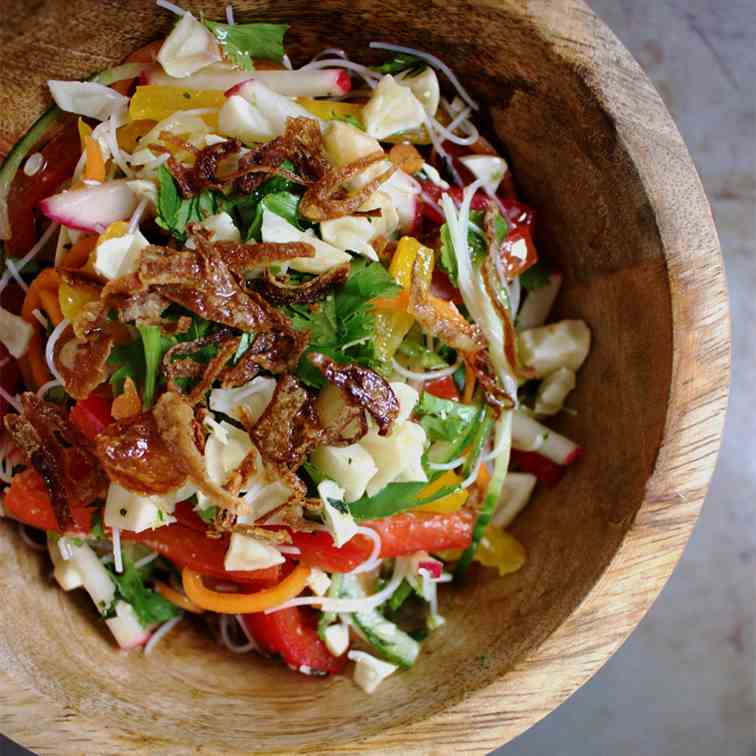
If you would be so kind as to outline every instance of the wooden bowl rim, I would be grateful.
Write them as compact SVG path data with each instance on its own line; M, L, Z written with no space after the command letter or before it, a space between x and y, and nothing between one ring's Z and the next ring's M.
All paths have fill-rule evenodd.
M641 620L668 580L692 532L716 463L728 398L730 337L726 281L715 227L700 179L680 135L658 93L622 43L582 0L535 0L529 5L543 35L551 38L565 63L580 77L616 125L617 137L633 161L652 204L665 252L673 318L673 364L664 435L643 502L632 525L605 572L575 611L538 649L503 678L482 689L462 695L447 708L419 722L396 727L354 743L341 745L332 752L426 753L429 743L459 744L467 753L485 753L511 740L552 711L601 668ZM7 736L22 739L29 747L50 748L56 737L75 737L75 748L141 752L139 744L48 699L39 707L37 694L6 665L1 665L0 690L4 712L16 711L2 726ZM659 154L677 158L674 177L659 169ZM33 709L39 739L30 740L26 713ZM690 285L690 273L706 270L707 286ZM633 77L612 76L619 65ZM643 113L632 110L642 94ZM571 40L564 33L564 20L570 21ZM503 0L481 0L495 9ZM673 208L689 208L684 220ZM695 368L707 364L704 381ZM705 330L706 339L695 338Z

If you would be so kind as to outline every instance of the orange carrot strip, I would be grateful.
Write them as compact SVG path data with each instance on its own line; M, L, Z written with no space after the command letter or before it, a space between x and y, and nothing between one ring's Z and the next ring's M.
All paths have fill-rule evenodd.
M463 397L463 402L467 404L471 403L476 383L476 377L474 372L467 362L465 364L465 383Z
M289 575L274 587L251 594L233 594L217 592L205 587L200 574L188 568L182 569L182 581L184 590L188 598L200 608L223 614L250 613L260 612L279 605L299 595L305 588L310 569L299 564Z
M375 308L405 312L409 304L409 294L405 289L395 297L389 298L383 298L381 297L371 300L371 306Z
M155 590L174 605L191 613L200 614L204 613L204 610L196 605L191 600L162 581L153 581Z
M57 290L45 289L40 289L39 296L42 307L52 322L53 326L58 326L63 319L63 316L59 301Z
M60 267L71 268L78 268L83 267L86 263L92 250L96 247L98 240L98 235L89 235L82 238L65 253L60 263Z
M103 156L98 143L92 136L85 135L86 165L84 176L85 179L103 182L106 176L105 163Z

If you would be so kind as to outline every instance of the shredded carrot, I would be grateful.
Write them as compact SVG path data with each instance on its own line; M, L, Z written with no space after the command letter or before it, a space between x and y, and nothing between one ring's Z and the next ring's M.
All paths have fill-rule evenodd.
M395 297L389 298L383 298L381 297L371 300L371 304L373 308L397 311L400 312L406 312L409 304L409 292L404 290Z
M23 302L21 314L22 318L33 325L37 324L37 321L33 314L33 310L37 308L42 304L40 294L41 290L47 290L57 292L60 282L59 274L52 268L46 268L39 273L31 284Z
M199 607L183 594L161 581L154 580L154 589L174 605L191 613L200 614L204 613L203 609Z
M52 291L48 289L42 289L39 293L42 307L52 322L53 326L58 326L63 319L63 316L59 302L57 291Z
M124 380L123 392L112 401L111 414L116 420L124 419L139 414L142 409L142 403L133 380L130 376Z
M60 267L67 268L80 268L85 265L91 252L96 246L98 242L98 235L89 235L82 238L66 252L60 262Z
M203 583L201 575L186 567L182 571L182 582L185 593L192 602L201 608L223 614L250 613L260 612L279 605L297 596L304 590L310 569L299 564L290 574L274 587L251 594L233 594L217 592L207 588Z
M97 141L90 135L85 135L86 165L84 176L85 179L94 181L103 182L106 176L105 163L101 150Z
M475 483L476 486L481 493L485 493L491 478L490 473L486 465L487 464L481 464Z
M465 381L463 397L463 402L467 404L471 403L472 401L476 383L476 377L474 372L468 363L465 361Z

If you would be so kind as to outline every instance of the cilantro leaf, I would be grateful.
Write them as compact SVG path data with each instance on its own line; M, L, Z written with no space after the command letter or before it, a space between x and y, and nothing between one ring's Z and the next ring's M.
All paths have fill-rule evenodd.
M111 578L116 585L117 595L125 601L132 605L142 626L146 627L153 624L164 622L178 615L179 611L175 606L160 594L147 587L143 581L150 571L137 569L133 563L127 563L124 567L124 572L119 574L114 571L109 564L108 569Z
M332 292L313 309L303 305L290 306L287 310L295 328L310 331L309 350L323 353L340 363L356 363L375 368L380 366L374 350L375 320L370 302L375 298L394 295L400 288L380 263L360 260L353 262L350 275L344 286ZM324 381L318 370L304 357L298 369L299 377L311 386L320 387Z
M552 271L549 265L544 260L540 260L520 275L519 278L522 287L529 291L532 291L543 287L547 285Z
M447 274L452 282L456 284L458 275L457 262L451 236L447 224L443 224L440 232L441 244L440 265ZM468 230L468 239L473 265L475 265L483 260L487 251L486 239L471 226ZM484 213L483 211L470 211L470 222L482 230ZM498 239L501 227L497 221L496 231Z
M254 70L253 59L256 58L280 62L284 55L283 38L288 28L287 24L255 23L230 25L211 21L205 21L206 25L223 47L227 58L234 64L245 70Z
M137 386L143 384L146 371L145 357L141 339L135 339L134 341L114 347L107 361L108 365L117 367L109 379L115 395L122 393L124 380L130 376Z
M359 499L348 504L349 511L357 520L374 519L381 518L402 512L415 507L431 503L447 496L459 490L458 486L452 485L443 487L424 498L418 498L418 494L427 486L427 482L400 482L390 483L373 496L365 495Z
M187 199L181 197L175 180L165 165L161 165L158 170L158 190L156 223L182 243L186 238L188 225L195 222L201 222L218 211L218 194L208 189L204 190L194 197Z
M441 440L453 443L468 433L470 427L475 424L479 413L479 406L461 403L456 401L439 398L427 392L423 392L414 410L420 418L420 423L432 441Z
M406 53L398 53L395 57L384 63L378 66L374 66L373 70L383 74L390 74L394 75L406 71L408 76L418 75L426 67L426 63L421 59L414 55Z

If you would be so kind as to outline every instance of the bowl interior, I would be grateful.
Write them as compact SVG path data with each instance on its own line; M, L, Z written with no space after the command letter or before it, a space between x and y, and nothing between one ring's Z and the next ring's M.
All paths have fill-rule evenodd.
M541 489L513 530L529 551L526 567L516 575L498 579L491 571L474 570L466 585L442 593L441 610L448 623L430 638L415 670L390 678L373 697L364 696L347 678L309 679L255 656L237 658L219 649L199 628L186 621L150 657L116 652L84 597L62 593L51 583L41 558L24 547L11 526L5 523L0 548L0 584L13 601L0 614L0 639L5 666L24 671L38 689L85 717L102 717L135 747L208 746L222 750L310 749L338 744L427 716L503 675L560 624L588 592L610 560L639 507L661 438L670 383L672 323L663 249L647 195L607 113L518 2L422 4L285 0L277 2L234 2L237 19L289 20L289 52L296 65L325 47L342 46L354 60L377 60L366 44L374 39L419 47L445 59L484 108L481 120L505 148L524 199L538 209L538 247L567 275L558 313L587 320L593 332L593 348L569 404L577 413L562 418L557 428L585 446L585 456L555 489ZM43 81L48 78L78 78L113 63L170 28L171 17L146 2L120 4L104 12L95 0L70 4L45 2L27 28L37 29L25 44L28 58L43 50L30 71L22 57L4 61L0 88L11 95L2 139L17 138L41 109ZM224 3L185 3L213 18L222 17Z

